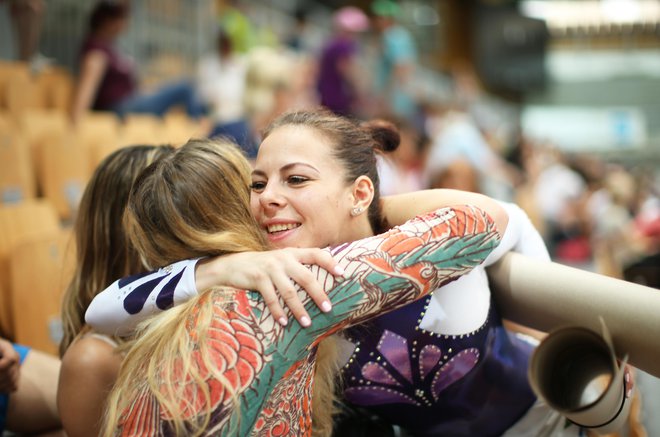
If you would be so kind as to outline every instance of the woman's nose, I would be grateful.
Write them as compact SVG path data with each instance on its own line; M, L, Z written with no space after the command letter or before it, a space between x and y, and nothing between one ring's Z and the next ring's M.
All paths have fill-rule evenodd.
M264 209L276 207L280 207L286 203L286 201L280 190L277 189L277 184L270 183L267 184L262 192L258 194L259 198L259 202Z

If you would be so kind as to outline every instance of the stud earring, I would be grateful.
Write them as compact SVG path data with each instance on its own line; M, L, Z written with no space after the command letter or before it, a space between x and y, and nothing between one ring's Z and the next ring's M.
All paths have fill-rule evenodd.
M364 210L360 207L356 207L352 209L351 214L351 215L355 217L356 216L360 215L363 211Z

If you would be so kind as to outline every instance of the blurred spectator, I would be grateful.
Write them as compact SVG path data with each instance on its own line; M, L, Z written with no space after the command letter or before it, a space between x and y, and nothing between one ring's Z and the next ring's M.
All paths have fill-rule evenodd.
M187 80L166 85L149 94L143 94L138 91L136 68L133 60L119 52L115 46L116 39L126 30L129 13L129 7L123 2L101 0L95 5L90 16L88 32L83 42L80 54L80 69L72 111L74 123L88 109L113 111L122 116L131 113L147 113L162 116L171 108L177 105L183 105L190 117L198 117L203 113L203 109L196 96L193 84Z
M226 32L230 39L234 50L239 53L247 53L255 44L256 30L247 15L242 9L243 7L239 0L215 0L216 10L220 27Z
M599 271L610 276L635 282L654 287L660 287L660 270L658 261L660 254L660 198L653 192L653 188L644 177L635 177L630 170L620 165L603 164L601 187L592 193L587 203L592 229L592 242Z
M427 178L432 187L450 188L480 192L501 200L512 201L513 191L520 177L519 171L494 151L477 126L470 114L454 108L448 103L442 104L437 103L427 107L426 129L431 141L431 145L426 165Z
M260 143L260 133L274 117L286 110L296 106L294 103L298 97L294 90L294 86L296 78L296 62L289 52L264 46L251 49L246 58L247 66L244 101L246 115L255 139L255 144Z
M232 41L227 33L222 29L218 33L215 48L215 52L201 59L198 66L198 81L197 88L202 102L206 105L212 119L213 127L209 136L223 135L232 138L247 154L252 159L256 154L256 146L245 115L244 102L247 67L245 56L234 50Z
M470 114L476 125L495 152L503 156L508 153L517 139L519 129L520 109L518 105L485 90L472 65L467 62L458 61L452 65L450 75L457 107Z
M555 148L549 147L537 152L534 159L538 169L538 175L534 182L534 197L536 205L543 219L545 233L544 238L553 259L573 264L582 264L589 261L591 256L591 250L585 226L588 222L585 209L585 200L588 193L586 182L582 175L571 168L568 164L564 155Z
M317 57L323 43L323 39L321 34L315 26L309 24L309 11L304 8L297 8L294 13L294 17L295 24L290 34L285 38L284 43L289 50L304 56Z
M30 63L33 70L37 71L49 64L52 60L42 55L38 52L43 18L46 6L44 0L9 0L8 3L16 41L17 56L18 60Z
M56 405L56 394L59 372L61 365L58 359L50 355L25 346L11 343L0 336L0 435L38 435L44 437L63 437L64 433L60 430L61 424ZM13 434L4 434L5 430L11 431Z
M397 116L413 121L417 115L417 103L415 94L413 90L413 82L417 61L417 49L415 41L409 31L396 21L400 13L400 6L392 0L376 0L370 5L374 18L374 27L380 37L375 82L375 93L384 99L381 106Z
M295 24L291 34L286 37L284 43L290 49L295 52L305 52L305 43L306 45L305 36L308 26L307 13L302 7L295 10L293 18L294 18Z
M359 78L364 75L358 70L355 59L359 53L358 35L368 29L369 23L368 17L358 7L346 6L336 11L333 16L333 22L334 34L323 49L320 58L317 82L317 88L321 104L336 113L342 115L355 115L359 113L358 107L360 99L360 91Z
M627 280L660 289L660 197L658 187L642 184L640 191L642 197L634 218L632 235L637 242L636 246L640 248L640 252L637 258L623 266L623 277Z
M253 22L253 18L250 9L257 5L253 2L236 0L215 0L214 4L217 15L219 27L223 29L228 34L234 48L237 53L245 54L254 48L260 46L275 46L279 43L278 38L269 25L268 21L260 23L257 25Z
M660 254L660 180L659 175L646 174L642 179L639 185L639 198L638 205L634 219L635 227L644 242L643 246L646 254L650 262L651 257L657 261ZM660 289L660 282L658 281L660 274L660 262L655 264L655 280L652 286Z
M591 239L596 259L600 261L598 268L605 274L622 279L622 265L628 262L632 248L627 242L633 218L632 209L636 188L634 178L622 168L616 167L602 172L599 187L589 195L586 206L590 221Z

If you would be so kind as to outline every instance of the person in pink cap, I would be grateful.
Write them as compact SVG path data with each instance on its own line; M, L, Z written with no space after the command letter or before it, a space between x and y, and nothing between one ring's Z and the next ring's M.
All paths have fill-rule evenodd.
M333 16L334 35L321 51L317 81L317 89L321 105L338 114L345 115L356 115L360 101L357 70L355 60L356 55L359 51L358 36L369 28L369 19L361 9L353 6L348 6L338 9Z

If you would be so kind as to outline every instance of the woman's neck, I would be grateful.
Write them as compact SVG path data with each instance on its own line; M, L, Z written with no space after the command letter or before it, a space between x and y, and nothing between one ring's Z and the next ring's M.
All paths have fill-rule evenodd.
M347 235L346 241L350 242L370 237L375 235L367 216L366 212L361 216L356 218L348 230Z

